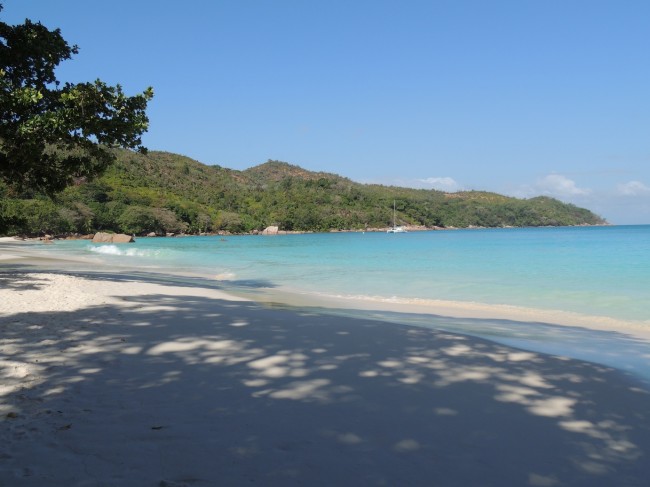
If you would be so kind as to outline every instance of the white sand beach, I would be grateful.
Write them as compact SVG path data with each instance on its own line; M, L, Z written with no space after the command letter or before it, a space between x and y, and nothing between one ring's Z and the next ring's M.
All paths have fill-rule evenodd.
M24 255L4 246L0 268L0 486L366 486L646 486L650 475L650 390L642 381L607 366L522 350L463 335L360 318L329 315L312 310L266 305L230 295L201 281L166 280L163 276L130 275L99 269L95 272L72 272L63 264L42 269Z

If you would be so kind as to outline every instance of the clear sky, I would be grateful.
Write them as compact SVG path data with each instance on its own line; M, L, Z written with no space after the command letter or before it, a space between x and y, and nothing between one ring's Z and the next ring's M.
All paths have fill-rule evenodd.
M337 173L357 181L448 190L477 189L524 197L546 194L591 209L615 224L650 223L650 0L182 0L1 0L5 7L0 19L15 24L27 18L61 30L67 41L80 47L80 54L60 66L57 76L66 82L100 80L121 84L130 95L153 85L156 95L150 106L150 130L143 140L150 149L181 153L207 164L243 169L277 158L309 169Z

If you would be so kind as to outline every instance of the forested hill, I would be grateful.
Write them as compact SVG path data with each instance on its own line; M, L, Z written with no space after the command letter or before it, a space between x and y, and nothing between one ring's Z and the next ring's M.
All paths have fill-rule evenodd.
M604 220L587 210L546 197L518 199L487 192L474 191L457 193L360 184L334 174L309 171L288 163L273 161L242 171L206 165L183 156L164 152L151 152L145 155L123 150L118 152L118 159L103 176L91 182L80 181L51 200L39 194L18 194L9 187L0 186L0 234L88 233L100 230L136 234L157 233L252 232L276 224L281 230L314 231L384 228L392 224L394 200L397 206L397 224L430 227L461 227L545 226L603 224Z

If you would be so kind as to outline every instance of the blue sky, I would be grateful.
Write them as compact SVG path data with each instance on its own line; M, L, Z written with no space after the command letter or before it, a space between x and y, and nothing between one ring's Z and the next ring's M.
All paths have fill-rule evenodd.
M309 169L337 173L357 181L448 190L477 189L524 197L546 194L589 208L615 224L650 223L650 4L647 0L427 0L227 0L221 1L111 0L4 0L3 22L17 23L29 18L60 29L67 40L80 46L80 54L60 66L58 76L65 81L88 81L97 78L122 85L131 95L153 85L156 94L149 111L151 126L143 142L151 149L181 153L208 164L243 169L277 158Z

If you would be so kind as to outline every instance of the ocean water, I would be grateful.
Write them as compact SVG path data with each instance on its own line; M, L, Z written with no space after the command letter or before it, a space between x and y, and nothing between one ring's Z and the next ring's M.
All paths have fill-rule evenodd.
M441 300L518 306L546 310L558 310L619 319L645 321L650 320L650 226L609 226L605 227L579 227L435 231L398 234L372 233L345 233L254 236L159 238L140 238L132 245L97 245L84 241L60 241L50 248L57 253L81 255L117 266L150 270L183 272L234 283L243 282L304 293L408 303L412 300Z
M650 379L650 346L621 332L590 331L574 327L557 327L544 321L544 315L558 311L584 317L629 323L640 328L650 330L650 226L607 226L509 229L483 229L413 232L400 234L362 233L301 234L297 235L159 238L139 238L134 244L96 245L86 241L58 241L45 250L49 254L81 256L89 264L108 264L113 271L119 269L190 274L216 281L223 287L251 292L281 292L290 295L336 298L341 309L331 311L465 333L528 349L585 359L631 371ZM459 304L480 303L486 309L507 307L522 308L539 317L538 322L515 322L505 319L455 319L416 312L409 314L409 304L426 305L441 300ZM368 309L381 302L383 310L371 313L344 309L352 302L365 304ZM390 304L400 305L400 313L392 312Z

